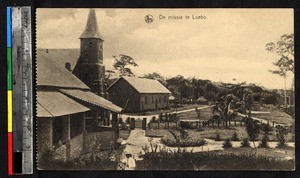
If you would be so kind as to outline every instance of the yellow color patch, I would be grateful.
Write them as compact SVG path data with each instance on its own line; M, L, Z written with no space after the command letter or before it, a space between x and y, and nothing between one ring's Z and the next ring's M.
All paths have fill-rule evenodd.
M12 111L13 107L12 102L13 98L12 96L12 92L10 89L7 94L8 98L7 103L8 101L7 105L8 103L7 107L8 105L8 132L12 132L13 129L12 128L13 126L12 125L13 117L12 119L13 115L12 117L13 109Z

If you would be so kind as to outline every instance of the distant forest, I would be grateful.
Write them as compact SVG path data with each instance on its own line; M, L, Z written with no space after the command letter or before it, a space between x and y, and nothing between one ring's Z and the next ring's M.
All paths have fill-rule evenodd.
M253 84L242 83L234 84L217 82L213 82L209 80L204 80L193 77L194 78L185 78L184 76L178 75L174 77L168 78L163 77L161 74L154 72L139 77L142 78L154 79L160 81L163 85L171 91L173 96L178 100L184 100L193 102L204 98L206 101L213 102L217 101L219 97L220 98L227 95L232 94L237 97L243 101L245 96L251 96L252 100L256 103L277 105L282 104L283 98L277 90L269 90L264 88L264 87ZM108 78L107 82L109 87L116 79Z

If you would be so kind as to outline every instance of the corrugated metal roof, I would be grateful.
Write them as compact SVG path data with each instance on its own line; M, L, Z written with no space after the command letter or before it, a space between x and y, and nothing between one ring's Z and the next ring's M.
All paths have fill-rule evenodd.
M58 90L65 94L80 100L86 102L91 103L91 104L99 106L108 110L110 110L116 112L121 112L122 110L123 109L117 106L111 102L89 91L78 90L66 89L60 89Z
M84 112L89 111L90 109L80 104L67 96L63 94L58 91L37 91L37 117L55 117L67 115Z
M97 22L95 10L94 9L90 9L88 17L86 26L84 31L80 37L81 38L97 38L103 40L103 38L100 33L99 30Z
M69 88L88 89L89 91L89 87L87 86L79 79L69 71L60 65L54 60L55 56L52 56L52 53L46 53L38 51L37 56L37 85L40 86L51 86Z
M170 94L171 92L158 81L157 80L141 78L133 77L120 77L122 78L126 81L140 93L165 93ZM117 80L113 85L118 82Z

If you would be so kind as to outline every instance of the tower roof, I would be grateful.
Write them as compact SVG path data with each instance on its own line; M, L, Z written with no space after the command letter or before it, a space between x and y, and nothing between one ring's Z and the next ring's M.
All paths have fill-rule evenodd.
M90 9L88 17L86 26L84 31L80 37L80 39L85 38L97 38L103 40L103 38L100 33L99 30L97 22L95 10L94 9Z

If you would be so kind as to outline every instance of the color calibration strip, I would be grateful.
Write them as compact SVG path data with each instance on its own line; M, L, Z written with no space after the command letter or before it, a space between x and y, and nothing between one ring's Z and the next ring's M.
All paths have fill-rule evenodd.
M8 109L7 114L8 112L8 173L9 175L13 175L13 131L12 127L13 123L13 105L12 86L12 82L13 84L12 77L12 28L11 23L12 11L11 7L7 7L7 105Z
M32 51L31 44L32 46L31 33L31 7L7 7L7 86L8 126L8 175L29 174L33 174L33 136L32 129L33 131L32 100Z

